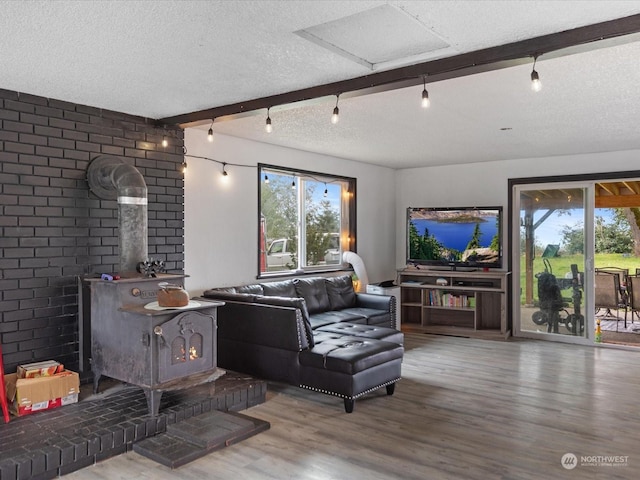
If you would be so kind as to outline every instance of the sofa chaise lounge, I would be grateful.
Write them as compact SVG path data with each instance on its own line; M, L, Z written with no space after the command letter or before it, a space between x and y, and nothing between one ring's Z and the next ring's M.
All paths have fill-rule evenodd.
M218 309L218 365L224 368L257 376L263 379L282 382L343 398L346 412L351 414L356 399L384 386L389 396L393 394L396 382L400 379L403 354L403 334L395 329L396 302L394 297L354 292L350 275L334 277L313 277L206 290L203 294L204 298L222 300L226 304Z

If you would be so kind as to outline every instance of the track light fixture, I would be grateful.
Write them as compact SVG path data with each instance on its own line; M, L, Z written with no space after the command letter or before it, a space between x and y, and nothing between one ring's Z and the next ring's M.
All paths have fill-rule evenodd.
M270 106L267 110L267 115L265 127L265 131L268 133L270 133L274 130L273 129L269 113L270 113Z
M422 108L428 108L430 105L429 95L427 90L426 87L426 76L423 76L423 87L421 105Z
M339 120L339 107L338 109L339 95L341 94L337 94L336 97L336 105L334 109L333 108L333 113L331 119L331 123L333 124L337 124Z
M212 127L214 122L214 119L212 119L210 129L209 127L207 138L209 142L213 142L214 137L213 136L213 131Z
M531 75L531 87L533 91L537 92L541 90L542 86L541 81L540 81L538 72L535 69L535 65L538 57L537 53L535 56L534 54L534 60L533 67Z

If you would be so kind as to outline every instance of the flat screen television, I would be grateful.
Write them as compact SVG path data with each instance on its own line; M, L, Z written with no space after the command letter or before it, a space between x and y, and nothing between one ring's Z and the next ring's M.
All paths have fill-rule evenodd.
M422 208L411 207L407 209L407 264L447 267L452 268L462 267L477 268L502 268L502 207L456 207Z

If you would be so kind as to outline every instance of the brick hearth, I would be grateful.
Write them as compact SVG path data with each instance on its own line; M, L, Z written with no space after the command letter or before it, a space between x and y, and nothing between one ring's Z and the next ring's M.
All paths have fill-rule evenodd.
M162 397L159 415L155 418L148 415L146 398L141 388L107 380L100 384L102 393L93 396L90 385L82 385L79 403L22 417L12 417L9 424L0 424L0 480L35 479L48 479L67 474L100 461L132 450L135 443L167 431L167 426L214 410L236 412L264 402L267 388L265 382L235 372L229 372L215 381L187 389L167 392Z

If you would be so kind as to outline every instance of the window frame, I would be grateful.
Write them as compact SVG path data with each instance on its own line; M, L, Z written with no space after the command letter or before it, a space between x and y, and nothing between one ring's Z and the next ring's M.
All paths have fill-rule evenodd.
M267 175L271 172L288 176L298 179L305 179L325 183L333 183L337 182L346 183L348 197L343 202L341 217L347 214L346 227L342 224L340 228L341 246L341 252L349 250L357 253L357 219L356 215L357 195L357 178L325 173L262 163L258 163L258 197L257 212L258 238L257 279L266 278L283 277L332 272L350 269L341 260L336 264L299 267L291 270L261 271L261 262L263 254L265 264L268 249L267 240L263 235L261 222L262 216L262 187L264 183L265 170ZM298 220L303 210L300 204L300 194L297 200ZM298 258L304 249L298 245ZM305 228L298 226L299 237Z

